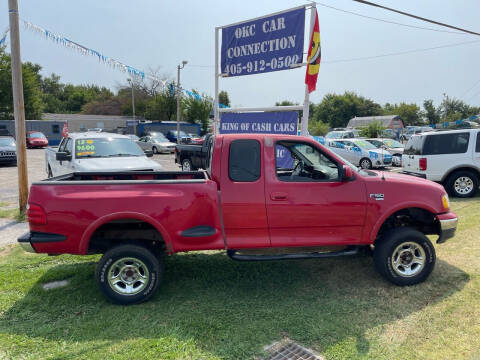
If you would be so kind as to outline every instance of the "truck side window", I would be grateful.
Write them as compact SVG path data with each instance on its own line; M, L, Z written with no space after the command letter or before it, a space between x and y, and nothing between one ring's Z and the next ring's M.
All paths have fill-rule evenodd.
M229 161L229 176L232 181L245 182L254 182L260 178L261 170L261 160L260 162L261 150L260 144L257 140L247 139L238 139L240 140L235 140L230 144Z
M305 182L339 181L340 177L339 168L336 162L314 147L309 144L298 142L281 141L276 144L275 159L276 157L276 174L278 179L282 181Z
M59 146L58 151L59 152L64 152L65 147L67 140L67 138L63 138Z

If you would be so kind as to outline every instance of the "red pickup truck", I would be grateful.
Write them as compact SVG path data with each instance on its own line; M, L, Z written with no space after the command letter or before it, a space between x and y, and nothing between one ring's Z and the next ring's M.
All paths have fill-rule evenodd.
M410 285L425 281L435 265L435 249L426 235L437 234L439 244L454 236L458 218L449 209L449 200L442 186L424 179L387 172L360 170L315 141L304 137L250 134L246 135L218 135L209 139L207 172L171 172L73 173L35 183L31 187L27 215L31 231L17 240L28 251L51 254L103 254L96 271L96 279L102 293L113 302L127 304L145 301L153 295L162 277L162 255L190 251L224 249L231 258L237 260L274 260L334 257L355 255L365 249L372 253L375 266L380 274L396 285Z

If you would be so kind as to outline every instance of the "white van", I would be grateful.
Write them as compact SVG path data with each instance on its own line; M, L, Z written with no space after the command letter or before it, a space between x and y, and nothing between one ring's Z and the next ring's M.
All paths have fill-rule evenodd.
M474 196L478 189L480 176L480 129L465 129L461 130L438 131L418 134L411 137L406 145L402 158L402 166L405 173L422 177L434 181L442 183L447 191L453 196L462 197L470 197Z

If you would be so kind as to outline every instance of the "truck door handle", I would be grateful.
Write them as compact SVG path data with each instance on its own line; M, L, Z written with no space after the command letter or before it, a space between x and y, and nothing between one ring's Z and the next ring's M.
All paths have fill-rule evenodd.
M275 193L271 193L271 199L275 201L282 200L287 200L288 198L288 194L283 192L273 192Z

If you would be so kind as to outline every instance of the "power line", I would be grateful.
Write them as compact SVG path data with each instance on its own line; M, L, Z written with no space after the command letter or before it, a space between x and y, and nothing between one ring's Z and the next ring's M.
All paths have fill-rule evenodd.
M318 2L314 2L317 4L321 6L336 10L342 12L350 14L369 19L378 21L397 25L412 28L439 32L457 34L465 35L466 34L462 32L443 30L432 28L418 26L406 24L388 20L383 19L365 15L351 11L345 10L338 8L325 4Z
M422 17L412 14L391 8L371 2L364 0L353 0L353 1L372 6L380 8L397 13L423 21L446 27L457 30L467 33L475 35L480 36L480 33L475 32L465 29L450 25L433 20Z
M322 61L323 64L331 64L335 63L356 61L373 59L378 58L386 57L395 56L413 53L440 49L465 45L471 44L480 43L480 40L475 40L473 41L463 42L444 45L433 47L417 49L407 50L406 51L389 53L376 55L361 57L342 59L327 61ZM192 67L210 68L214 68L214 65L188 65ZM467 92L471 90L470 88ZM476 84L472 88L476 86Z
M426 51L439 49L444 48L453 47L470 44L476 43L480 43L480 39L476 41L471 41L445 45L427 48L409 50L401 52L390 53L371 56L353 58L328 61L324 61L321 63L332 63L347 62L361 60L365 60L384 57L394 56L407 54Z
M467 94L480 83L480 78L477 82L462 94L460 98L462 98Z

